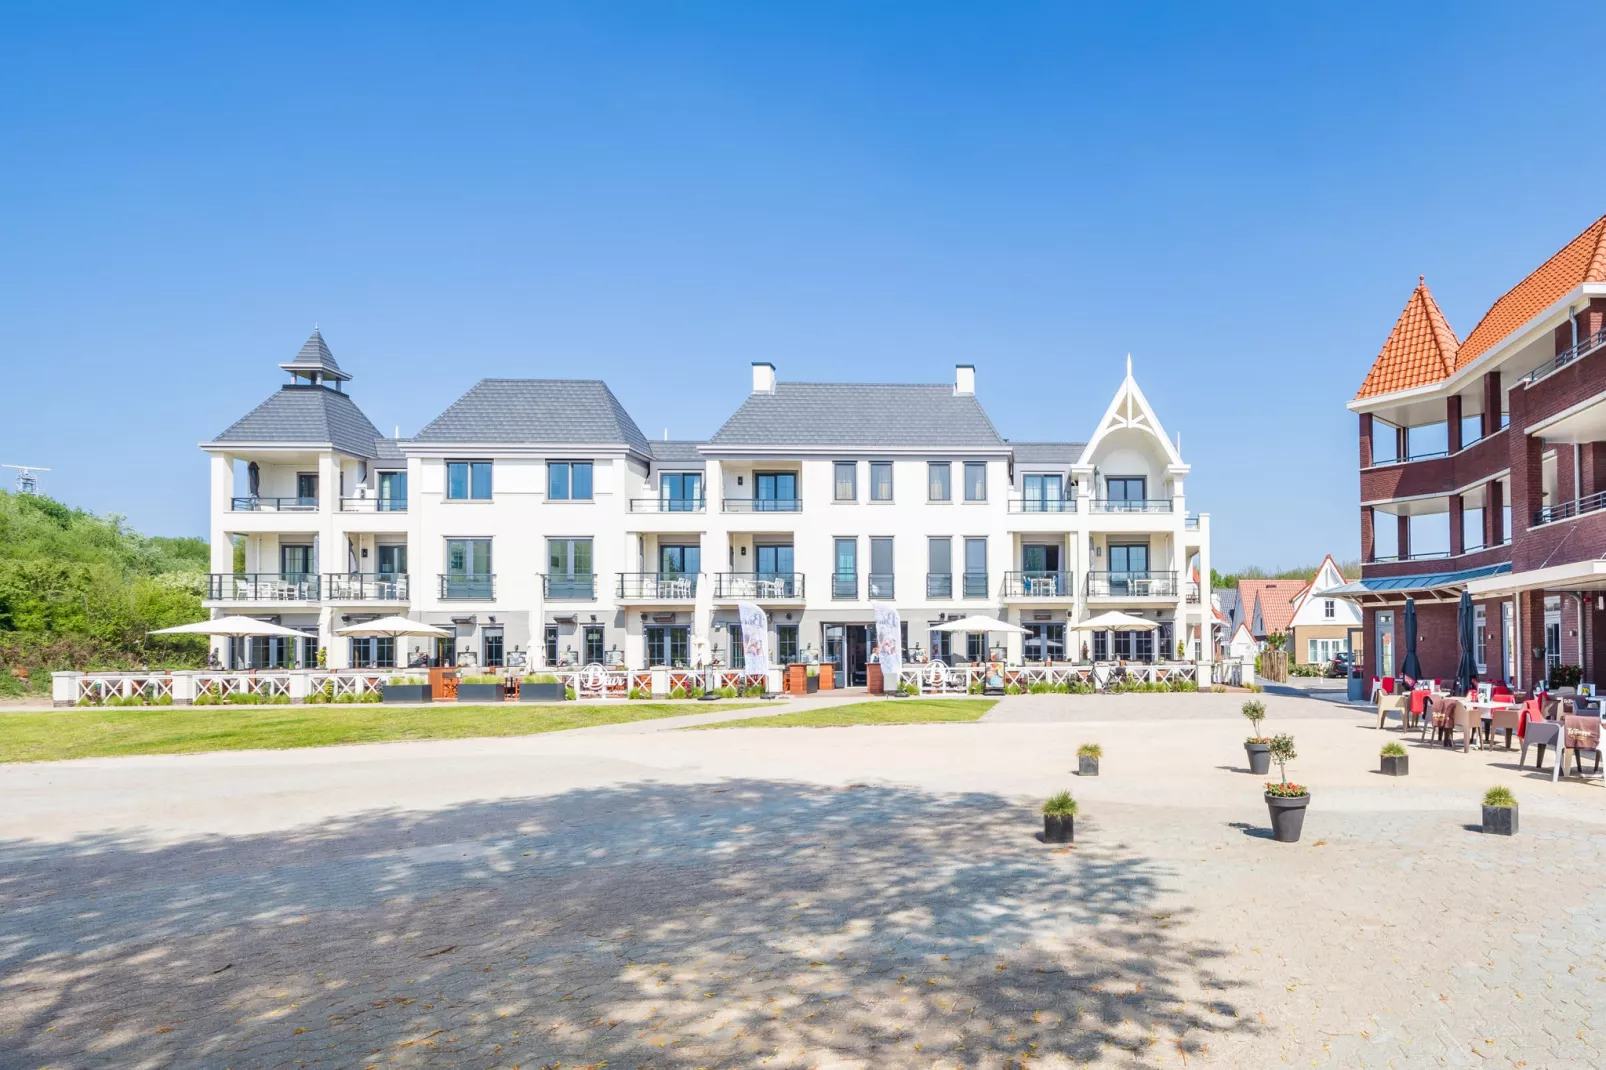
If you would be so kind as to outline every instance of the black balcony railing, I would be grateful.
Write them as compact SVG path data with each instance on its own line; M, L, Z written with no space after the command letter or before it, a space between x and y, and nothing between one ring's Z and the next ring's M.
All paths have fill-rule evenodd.
M1028 570L1005 572L1004 597L1028 598L1069 599L1073 596L1072 575L1065 571L1049 571Z
M793 513L801 511L801 498L778 499L724 498L723 503L723 511L728 512L753 513L774 512Z
M974 598L987 597L989 590L989 584L988 573L984 571L967 571L962 574L962 593L964 598Z
M895 578L893 573L870 573L868 576L869 594L870 599L886 599L895 597Z
M407 498L353 497L341 497L340 508L342 512L407 512Z
M1533 520L1534 525L1540 525L1606 509L1606 492L1600 492L1570 501L1551 506L1544 507L1535 512Z
M1198 531L1200 528L1200 517L1196 514L1191 514L1185 517L1185 530L1192 531Z
M684 498L637 498L629 500L629 511L634 512L651 513L704 512L706 508L706 498L699 497L694 499Z
M1521 380L1524 385L1532 385L1570 363L1596 350L1606 346L1606 328L1582 338L1574 345L1543 364Z
M802 600L805 592L804 575L800 573L759 572L755 573L719 573L715 575L715 597L724 600L762 601L771 600Z
M1133 571L1105 571L1088 573L1085 592L1089 598L1121 598L1176 597L1178 592L1178 576L1177 572Z
M648 601L693 601L697 594L699 575L695 573L618 573L617 595L620 599Z
M1097 499L1092 502L1094 513L1169 513L1173 511L1173 503L1167 499L1149 499L1129 500Z
M542 575L544 598L551 600L595 600L597 586L595 574L559 574L547 573Z
M1059 498L1022 497L1008 499L1007 510L1012 513L1073 513L1077 511L1076 499L1072 497Z
M312 573L248 573L244 574L209 574L208 599L222 601L277 602L293 602L316 601L320 598L319 575Z
M231 498L231 511L266 512L309 512L318 510L318 499L314 497L264 497L250 496Z
M953 597L953 575L949 573L927 573L926 590L928 599L944 599Z
M440 584L440 599L490 599L494 597L495 578L494 574L444 574L439 576Z
M837 572L832 574L832 598L837 599L853 599L858 597L859 587L857 572Z
M323 574L322 579L322 597L329 601L404 601L409 599L409 578L408 574L386 573L354 573L350 574Z

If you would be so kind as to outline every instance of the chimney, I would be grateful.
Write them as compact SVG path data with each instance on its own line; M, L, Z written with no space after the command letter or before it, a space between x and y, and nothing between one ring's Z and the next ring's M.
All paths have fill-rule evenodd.
M775 366L771 363L765 362L752 362L752 393L759 393L771 394L775 393L776 379Z
M971 396L975 395L975 370L973 365L962 364L956 365L955 390L955 395Z

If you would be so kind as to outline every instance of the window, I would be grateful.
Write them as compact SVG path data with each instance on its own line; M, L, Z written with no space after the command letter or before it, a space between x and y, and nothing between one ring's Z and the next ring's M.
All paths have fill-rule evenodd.
M1034 623L1025 625L1027 632L1023 642L1023 650L1024 660L1031 662L1063 661L1065 657L1065 625L1054 623Z
M1111 477L1106 479L1106 492L1108 501L1130 501L1137 502L1146 500L1146 477Z
M885 501L889 502L893 500L893 465L889 462L871 462L870 467L870 496L872 501Z
M964 539L965 569L963 579L963 593L965 597L985 597L988 592L987 559L987 542L984 538L968 538Z
M1043 474L1029 474L1024 476L1022 509L1026 512L1058 512L1062 508L1063 492L1063 477L1059 475Z
M1329 599L1324 601L1324 618L1330 620L1335 618L1336 612L1336 606L1334 600Z
M443 598L488 598L492 596L492 541L488 539L447 539L446 570L443 586Z
M856 479L857 462L836 462L834 466L834 498L838 501L857 501Z
M689 664L689 628L684 626L650 627L646 629L648 667L663 666L683 668Z
M729 666L733 668L741 668L745 666L745 651L743 626L739 623L732 623L727 625L727 637L730 653L728 661Z
M987 661L986 635L982 633L966 633L967 659L971 662L983 662Z
M595 593L591 539L555 539L548 539L548 555L549 567L547 596L553 598L593 598Z
M1113 544L1108 547L1108 577L1109 593L1113 595L1127 595L1136 589L1137 593L1148 593L1154 588L1146 582L1150 579L1148 559L1149 546L1145 544ZM1140 581L1135 589L1134 581Z
M297 492L297 504L303 506L316 506L318 497L318 474L302 472L297 474L296 480Z
M583 649L586 664L604 664L606 657L606 652L604 646L604 628L600 626L586 626L583 633Z
M675 545L661 544L659 548L659 573L663 575L697 575L700 571L700 545Z
M876 537L870 539L870 558L869 597L874 598L894 598L894 540L889 537Z
M660 479L661 502L664 511L696 511L702 505L703 491L703 477L701 473L663 473Z
M585 461L548 462L548 500L593 500L593 462Z
M788 472L770 473L759 472L754 474L754 511L796 511L798 502L796 487L796 474Z
M377 511L404 511L407 506L407 472L380 472L377 477L378 497Z
M407 573L407 545L381 544L376 547L377 561L377 573L384 575L396 576Z
M1561 664L1561 627L1559 623L1547 623L1545 627L1545 656L1547 671L1557 669Z
M1483 676L1487 671L1487 641L1486 608L1481 605L1476 605L1474 611L1475 637L1474 648L1478 674Z
M858 593L857 576L857 543L855 538L836 538L834 545L834 567L832 589L832 595L836 598L856 598Z
M355 668L396 668L395 651L395 639L391 637L374 637L372 638L356 638L349 640L350 665Z
M292 582L303 580L314 571L313 562L313 547L309 545L280 544L280 576Z
M544 629L544 641L546 664L550 666L558 665L558 627L554 625L547 625Z
M928 561L927 594L928 598L951 598L953 594L952 571L952 541L950 537L931 537L928 541Z
M985 501L987 496L986 479L986 462L966 462L964 466L964 493L966 501Z
M504 629L500 627L485 627L482 633L482 648L481 665L487 668L501 668L504 664Z
M951 464L947 462L929 462L928 467L928 501L935 502L946 502L951 501Z
M799 661L799 626L795 624L781 624L776 626L777 652L777 663L782 664L790 664Z
M794 549L792 545L761 545L754 546L756 573L759 579L778 579L784 582L786 597L793 597Z
M489 500L491 496L491 461L447 461L447 499L452 500Z

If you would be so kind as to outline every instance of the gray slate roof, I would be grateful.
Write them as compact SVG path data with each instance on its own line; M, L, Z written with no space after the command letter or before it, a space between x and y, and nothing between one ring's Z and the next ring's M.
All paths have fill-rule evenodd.
M349 380L351 377L340 369L321 335L316 328L292 361L279 365L284 370L298 372L322 372L326 377L341 380Z
M376 442L383 437L348 395L323 386L286 385L220 434L215 443L330 443L337 451L359 458L377 457Z
M1085 447L1085 443L1071 442L1021 442L1009 441L1009 445L1017 462L1044 464L1051 463L1069 465L1075 462L1081 455Z
M1211 593L1219 602L1221 612L1223 616L1234 630L1239 622L1239 615L1240 610L1239 593L1236 587L1213 588Z
M420 444L478 443L482 444L623 445L646 457L652 457L651 445L605 383L594 380L483 379L408 441Z
M956 395L950 384L786 383L777 383L774 393L753 393L708 442L715 447L764 447L809 446L851 448L1003 448L1003 442L974 395Z
M399 440L384 437L376 438L373 457L378 460L402 462L406 461L405 454L401 451Z
M703 442L695 440L655 440L650 443L652 460L658 467L671 466L695 470L706 468L706 462L699 449Z

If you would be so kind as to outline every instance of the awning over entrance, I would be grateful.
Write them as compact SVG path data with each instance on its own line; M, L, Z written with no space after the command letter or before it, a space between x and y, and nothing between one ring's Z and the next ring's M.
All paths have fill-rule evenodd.
M1606 560L1590 559L1549 567L1487 577L1469 583L1468 587L1475 598L1507 594L1525 590L1543 589L1565 591L1606 590Z
M1345 598L1363 606L1380 606L1403 603L1407 595L1420 602L1452 602L1458 600L1463 588L1471 589L1476 598L1479 594L1478 582L1506 576L1512 570L1509 561L1465 570L1381 577L1365 578L1347 583L1323 594Z

